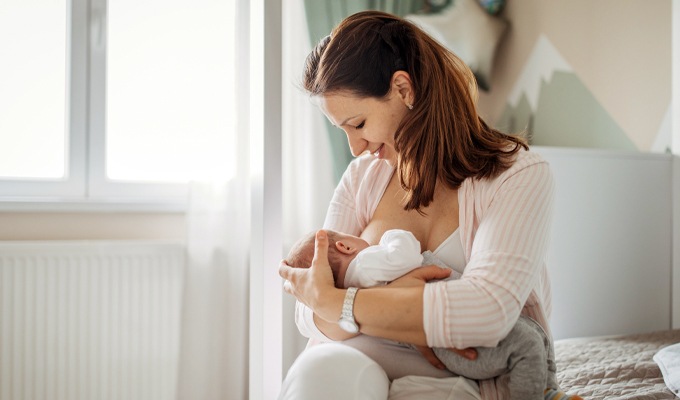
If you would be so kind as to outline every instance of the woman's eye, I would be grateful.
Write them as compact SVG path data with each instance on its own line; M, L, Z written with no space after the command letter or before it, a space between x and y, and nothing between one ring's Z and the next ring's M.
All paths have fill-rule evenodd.
M365 123L365 121L361 123L362 124L357 125L355 129L362 129L364 127Z

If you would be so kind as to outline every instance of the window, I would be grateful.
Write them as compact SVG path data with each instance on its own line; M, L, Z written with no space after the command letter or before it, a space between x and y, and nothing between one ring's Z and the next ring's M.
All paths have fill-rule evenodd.
M159 201L184 199L187 183L192 180L228 179L235 171L233 152L235 148L235 38L234 0L119 0L107 2L103 0L3 0L0 4L0 49L4 61L0 65L0 199L39 199L105 201L139 199Z

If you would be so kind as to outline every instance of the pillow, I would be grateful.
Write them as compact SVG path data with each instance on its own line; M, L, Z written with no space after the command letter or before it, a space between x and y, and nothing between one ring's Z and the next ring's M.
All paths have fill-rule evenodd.
M653 356L653 360L657 363L661 371L667 387L676 395L680 395L680 344L674 344L661 349Z
M490 15L474 0L454 0L452 4L436 14L415 14L404 17L414 23L452 51L468 65L474 73L480 88L486 91L490 88L490 79L495 52L498 43L508 26L508 22L502 18Z

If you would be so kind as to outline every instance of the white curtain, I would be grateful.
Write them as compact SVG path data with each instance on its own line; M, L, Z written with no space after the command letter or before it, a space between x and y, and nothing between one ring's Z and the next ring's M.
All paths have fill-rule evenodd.
M251 219L249 165L249 114L247 96L249 83L243 72L248 70L248 41L243 37L248 30L248 18L243 16L246 0L239 0L234 21L235 46L233 56L237 73L233 76L233 105L222 109L232 124L224 133L236 135L236 147L223 149L221 157L235 159L236 175L228 181L195 182L191 184L186 220L187 258L183 299L180 357L177 394L178 400L244 400L248 398L249 346L249 300Z
M198 399L207 400L230 399L246 399L248 384L248 295L249 215L247 201L249 188L244 179L237 178L225 183L194 183L191 188L190 205L187 216L187 267L185 278L178 399Z
M223 399L248 399L249 254L250 248L250 184L247 177L248 151L247 129L238 129L240 148L232 153L225 149L225 156L238 157L239 173L236 178L226 183L206 182L193 184L187 216L187 267L184 294L180 364L178 382L178 399L224 400ZM283 9L283 100L282 165L283 183L283 235L284 253L304 233L321 227L335 184L328 141L320 111L299 87L305 57L311 49L302 0L285 2ZM294 298L284 293L283 328L283 374L307 342L299 334L294 324ZM237 109L234 118L241 116Z
M322 113L300 86L305 59L311 49L304 8L303 0L295 0L284 3L283 11L283 133L283 242L285 253L297 239L307 232L321 228L335 185L330 148ZM306 346L306 339L300 336L294 324L294 297L284 294L283 330L284 330L283 354L284 374L297 355ZM344 134L338 129L338 135Z

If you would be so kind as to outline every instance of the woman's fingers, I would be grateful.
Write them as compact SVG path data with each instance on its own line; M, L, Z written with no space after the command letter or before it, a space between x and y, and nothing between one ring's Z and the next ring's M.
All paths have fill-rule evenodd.
M333 275L328 258L328 251L329 241L327 232L323 230L319 230L316 234L315 241L315 250L310 272L314 275L317 282L334 287L334 282Z
M426 346L414 345L421 353L426 359L426 360L439 369L446 369L445 365L443 364L435 354L432 348ZM476 359L478 354L475 348L470 348L462 349L452 348L447 349L453 352L460 356L472 361Z
M293 290L290 281L286 280L285 279L283 286L284 291L289 294L293 294Z
M288 280L290 276L290 272L292 269L292 267L286 264L285 260L281 260L280 264L279 265L279 274L283 279Z
M430 266L420 267L413 270L392 282L387 286L394 287L403 287L422 286L427 282L436 279L442 279L446 278L451 274L451 270L447 268L443 268L434 265Z
M432 348L426 346L414 345L421 353L426 359L429 362L434 366L439 369L446 369L445 365L439 360L432 349Z
M316 232L315 243L315 250L314 257L312 261L312 266L321 262L328 263L328 239L327 234L324 230L320 230Z
M294 268L288 265L285 260L281 260L279 267L279 275L284 279L283 288L286 293L294 295L293 285L291 284L292 274Z
M295 268L286 264L285 260L280 262L279 267L279 275L285 280L283 287L286 292L294 296L301 302L311 307L317 302L318 298L324 287L334 287L332 271L328 262L328 237L325 231L321 230L317 232L315 240L315 253L310 268Z
M455 348L449 348L448 350L453 352L469 360L476 360L476 359L478 355L477 350L474 348L459 349Z
M442 268L435 265L421 267L416 269L411 273L413 277L420 279L427 282L428 281L447 278L451 274L451 270L447 268Z

